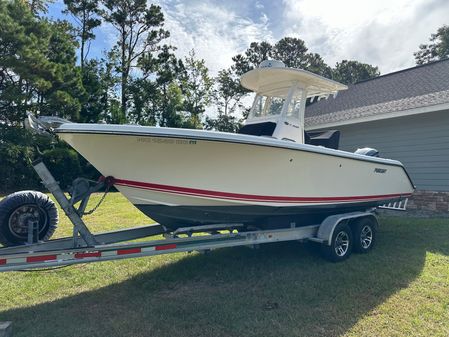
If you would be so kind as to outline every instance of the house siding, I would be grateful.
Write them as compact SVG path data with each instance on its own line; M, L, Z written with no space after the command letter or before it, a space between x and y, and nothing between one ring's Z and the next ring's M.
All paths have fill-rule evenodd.
M418 190L437 191L449 192L449 110L423 114L341 126L337 127L341 132L340 149L352 152L358 148L367 147L377 148L381 157L399 160L404 164Z

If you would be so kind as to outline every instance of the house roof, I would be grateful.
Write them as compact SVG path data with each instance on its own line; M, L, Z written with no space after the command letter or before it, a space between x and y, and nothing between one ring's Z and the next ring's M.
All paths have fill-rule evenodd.
M368 118L388 118L396 116L398 112L402 112L437 105L449 103L449 58L431 63L395 72L349 85L349 89L338 93L335 98L330 97L326 100L321 100L308 106L305 115L305 122L306 128L317 128L322 125L331 124L341 125L353 123Z

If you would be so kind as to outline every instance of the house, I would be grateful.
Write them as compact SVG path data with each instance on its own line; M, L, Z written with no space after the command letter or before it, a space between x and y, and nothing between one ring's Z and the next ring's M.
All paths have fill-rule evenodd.
M349 86L348 90L339 92L337 96L322 100L307 106L305 118L306 131L330 129L341 130L340 150L354 151L358 148L371 147L379 151L381 157L395 159L403 163L416 186L417 191L407 207L415 213L449 215L449 59L446 59L384 75Z

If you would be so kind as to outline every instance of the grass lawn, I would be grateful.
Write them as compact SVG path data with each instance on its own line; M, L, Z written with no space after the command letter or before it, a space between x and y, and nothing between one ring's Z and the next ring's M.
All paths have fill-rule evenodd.
M369 255L354 255L343 263L333 264L323 260L305 245L294 243L269 244L255 250L242 247L217 250L205 255L194 253L182 253L135 259L73 266L49 272L13 272L0 274L0 321L11 320L14 325L14 336L121 336L377 336L449 336L449 220L393 218L382 218L377 247ZM94 232L148 223L148 219L141 214L117 192L108 196L105 202L95 214L85 218ZM71 227L64 217L55 236L70 235Z

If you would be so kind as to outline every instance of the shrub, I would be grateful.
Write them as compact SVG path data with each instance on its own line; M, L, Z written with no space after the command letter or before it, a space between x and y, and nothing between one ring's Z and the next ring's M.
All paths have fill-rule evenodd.
M73 150L65 147L55 147L55 148L44 151L42 156L44 161L48 168L60 185L64 189L70 185L73 180L81 175L81 167L77 153Z
M5 126L0 126L0 192L4 193L27 189L31 189L44 190L44 186L41 184L40 179L32 167L30 163L33 160L41 157L62 188L66 189L76 177L83 176L90 179L96 179L99 175L98 171L76 152L63 142L56 141L50 138L36 135L25 129Z

